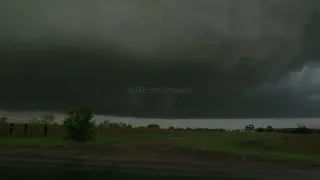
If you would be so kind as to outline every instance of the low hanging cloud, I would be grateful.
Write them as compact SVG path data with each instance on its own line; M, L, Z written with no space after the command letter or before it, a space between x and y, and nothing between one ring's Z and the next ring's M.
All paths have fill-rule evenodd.
M318 116L317 100L311 102L306 100L316 96L313 92L317 85L289 84L297 79L292 73L310 71L310 66L305 64L311 64L320 58L318 49L320 42L319 36L320 22L319 17L320 5L317 0L272 0L268 1L234 0L204 0L200 1L188 0L158 0L154 1L138 0L77 1L73 0L47 2L36 0L25 1L1 1L0 21L2 25L0 32L0 67L1 73L0 108L22 110L40 110L61 111L67 108L84 104L92 105L99 113L135 116L166 117L182 116L187 117L209 117L290 116ZM153 87L191 88L193 92L188 94L170 93L147 93L128 93L128 87ZM315 75L304 75L305 81L315 81ZM298 91L302 86L307 88Z

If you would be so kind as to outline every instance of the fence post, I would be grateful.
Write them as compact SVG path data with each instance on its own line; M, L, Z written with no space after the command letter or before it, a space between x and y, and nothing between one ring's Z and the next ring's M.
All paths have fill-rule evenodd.
M101 122L100 127L100 133L102 137L103 134L103 124Z
M10 124L10 135L12 135L13 129L13 124Z
M47 126L48 128L47 124L45 124L44 129L44 135L47 135Z
M28 131L27 123L25 123L24 130L24 134L26 135Z

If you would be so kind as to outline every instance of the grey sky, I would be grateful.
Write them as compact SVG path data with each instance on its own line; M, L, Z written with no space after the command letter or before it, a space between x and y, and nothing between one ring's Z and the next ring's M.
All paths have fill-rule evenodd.
M199 1L191 0L95 0L91 1L77 0L52 1L34 0L25 1L19 0L8 0L0 2L0 67L1 73L0 82L3 86L0 92L0 108L26 110L30 109L60 111L69 107L89 104L102 114L117 114L135 116L169 117L173 116L220 117L245 117L249 116L260 117L299 117L320 115L320 104L318 100L319 72L317 62L320 58L319 48L320 44L320 18L316 15L320 9L318 0L203 0ZM154 86L190 87L194 90L192 95L166 94L151 94L147 96L139 94L129 94L126 89L133 86ZM85 81L88 86L82 86Z

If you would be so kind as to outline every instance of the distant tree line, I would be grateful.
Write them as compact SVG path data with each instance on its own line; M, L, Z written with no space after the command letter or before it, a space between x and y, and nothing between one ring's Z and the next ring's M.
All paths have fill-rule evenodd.
M94 113L91 108L85 106L77 109L72 109L68 111L63 122L63 127L67 130L68 134L68 138L77 141L89 141L93 139L94 130L97 126L94 120ZM277 129L270 126L263 128L262 127L256 128L253 124L249 124L242 129L242 131L249 132L270 132L302 134L309 134L316 133L320 134L320 130L311 129L304 126L300 126L296 128L287 128ZM170 126L167 130L174 131L202 132L225 132L228 130L221 128L214 129L204 128L192 128L188 127L186 128L182 128ZM29 122L29 124L44 124L46 128L48 125L58 125L55 122L55 115L44 115L37 118L32 118ZM132 125L125 123L121 122L117 123L106 120L99 125L106 128L117 129L121 129L123 128L128 129L133 128ZM161 129L159 125L154 123L145 126L137 127L136 128ZM0 117L0 124L7 123L7 117ZM240 131L239 129L232 131Z
M260 127L256 129L256 132L272 132L285 133L302 134L313 134L315 133L320 134L320 129L314 129L308 128L304 126L300 126L296 128L276 128L278 129L271 127L273 126L267 126L267 128L264 128Z

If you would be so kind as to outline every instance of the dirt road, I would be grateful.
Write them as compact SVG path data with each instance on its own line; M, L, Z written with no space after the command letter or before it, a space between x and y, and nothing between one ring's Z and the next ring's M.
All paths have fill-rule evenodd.
M28 177L54 179L75 179L79 180L105 177L113 179L175 179L179 178L190 179L233 179L238 180L242 179L263 180L289 180L302 179L315 180L320 178L320 168L309 166L296 166L287 164L258 162L247 159L232 157L224 157L212 156L208 154L199 154L195 151L181 151L178 149L170 149L159 151L151 151L143 148L135 151L121 147L114 148L67 148L45 149L15 149L1 148L0 151L0 173L8 179L12 179Z

